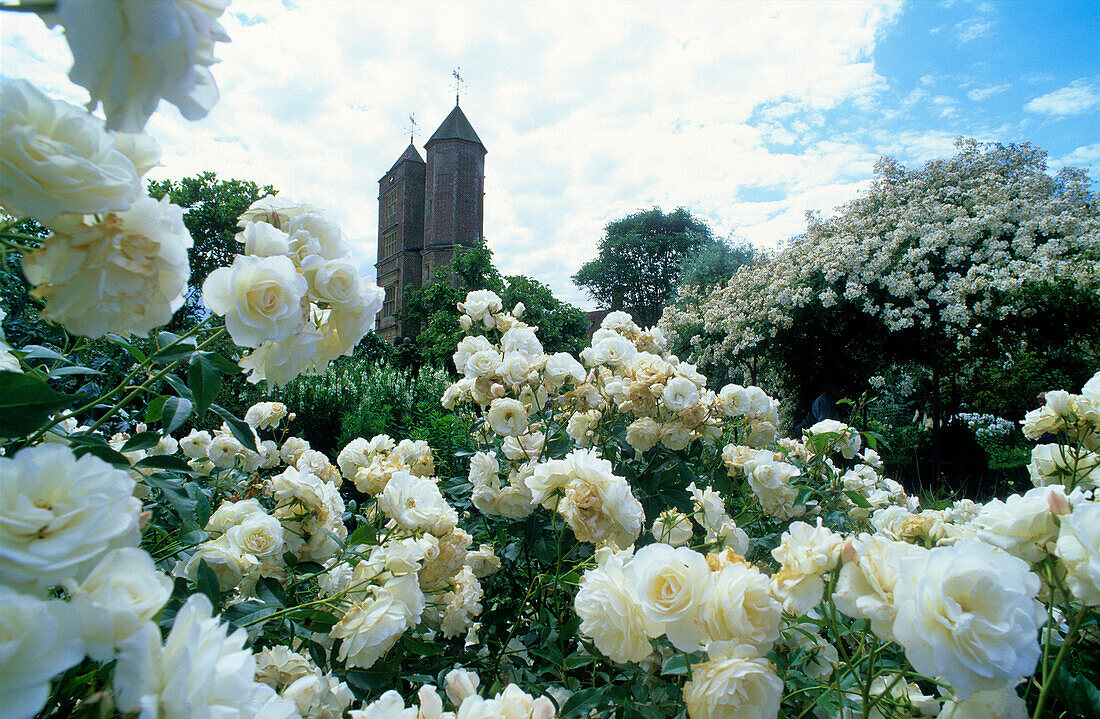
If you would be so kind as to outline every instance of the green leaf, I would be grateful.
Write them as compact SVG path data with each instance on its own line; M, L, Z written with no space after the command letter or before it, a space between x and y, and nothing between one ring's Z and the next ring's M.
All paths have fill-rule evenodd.
M857 506L863 508L873 508L873 505L860 493L854 490L845 491L845 495Z
M159 396L150 401L146 408L145 417L146 424L151 424L160 420L163 414L163 409L168 397L163 396Z
M214 412L224 420L229 427L231 432L234 436L244 447L253 451L258 451L255 440L255 436L251 427L242 420L236 417L226 409L216 404L210 404L209 409Z
M195 502L195 506L192 515L197 526L202 527L206 526L212 511L211 503L206 495L196 482L186 482L184 487L189 497Z
M593 687L576 692L562 705L561 716L565 719L572 716L578 717L587 716L590 710L598 704L603 696L604 691L604 687Z
M78 398L74 395L60 393L52 389L43 381L31 375L16 372L0 371L0 437L16 438L29 434L45 423L55 411L69 407Z
M215 352L205 351L197 353L220 370L224 374L233 375L242 373L242 368L236 363Z
M171 374L166 374L163 378L166 383L181 397L189 399L192 399L192 395L191 391L183 381Z
M122 447L120 451L125 452L141 450L147 449L155 446L160 441L161 435L155 431L147 431L133 435Z
M278 608L256 601L245 601L226 608L222 615L224 619L232 625L239 627L251 624L251 628L263 623L264 619L278 611Z
M349 547L361 544L375 544L377 539L377 530L372 525L366 524L361 524L347 538L345 545Z
M165 434L175 431L192 415L193 407L191 400L178 397L168 397L164 404L161 417Z
M686 654L679 653L671 656L664 660L661 671L661 675L681 675L686 674L689 670L688 658Z
M196 409L200 414L206 411L221 390L222 383L221 374L214 364L199 354L192 354L188 371L188 385L192 393L192 398Z
M197 586L200 592L206 595L210 600L212 605L216 608L220 606L221 602L221 593L219 583L216 574L204 560L200 559L198 564L197 573Z
M83 444L73 449L74 455L78 458L90 454L104 461L117 467L128 468L131 466L129 460L122 454L110 447L104 444Z
M24 360L43 359L57 360L72 365L72 361L64 355L50 348L34 344L24 346L15 350L15 353L20 355Z
M147 356L139 349L127 340L118 334L110 333L104 336L111 343L122 348L126 351L139 362L146 362Z
M1063 664L1055 678L1055 688L1063 701L1072 711L1073 715L1082 717L1091 716L1100 716L1100 691L1089 679L1082 675L1074 676Z
M48 377L53 378L82 375L104 375L104 372L83 366L74 365L70 366L59 367L48 371Z
M406 635L404 638L404 642L408 650L413 653L422 656L432 656L441 654L445 651L445 647L432 642L428 642L414 636Z

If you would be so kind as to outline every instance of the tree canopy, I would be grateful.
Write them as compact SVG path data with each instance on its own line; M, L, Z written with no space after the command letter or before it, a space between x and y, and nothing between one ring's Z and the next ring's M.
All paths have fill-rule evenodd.
M201 287L207 276L218 267L229 265L242 246L236 240L238 216L260 198L277 194L277 190L270 185L259 186L256 182L233 179L220 181L213 171L177 180L169 179L149 182L148 194L158 200L167 195L172 203L185 208L184 222L192 237L194 243L189 252L191 272L187 301L176 316L192 316L201 304Z
M663 308L674 296L683 271L684 260L690 253L713 239L711 231L706 224L681 207L667 214L659 208L638 212L608 224L598 246L599 256L585 264L572 278L575 284L587 291L594 301L607 309L631 311L640 326L652 326L660 318Z

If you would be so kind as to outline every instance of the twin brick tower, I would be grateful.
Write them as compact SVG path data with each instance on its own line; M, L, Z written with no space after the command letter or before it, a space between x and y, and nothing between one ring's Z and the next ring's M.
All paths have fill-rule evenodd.
M419 288L435 280L441 267L449 265L458 246L472 246L483 237L484 165L486 149L455 99L457 105L425 144L426 162L422 159L411 138L409 146L379 182L379 203L377 283L385 292L384 302L376 322L376 331L384 339L394 343L417 333L418 328L401 326L408 290Z

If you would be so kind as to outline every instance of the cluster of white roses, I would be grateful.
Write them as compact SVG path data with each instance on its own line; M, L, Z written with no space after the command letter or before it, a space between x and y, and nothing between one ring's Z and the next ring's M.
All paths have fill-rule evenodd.
M1033 440L1063 432L1071 439L1071 444L1049 443L1038 444L1033 449L1029 470L1035 487L1054 483L1063 484L1071 489L1078 486L1088 488L1100 485L1100 373L1086 382L1079 395L1060 390L1045 393L1044 406L1028 413L1021 422L1025 436Z
M472 672L462 669L453 669L445 676L445 694L456 711L446 711L442 700L436 687L429 685L421 686L417 693L418 704L406 707L403 698L395 691L389 691L363 709L351 712L350 719L552 719L557 713L551 700L546 697L533 697L513 684L509 684L491 698L483 698L476 693L481 679Z
M574 605L581 622L580 631L592 639L598 649L614 661L643 663L655 652L651 640L663 636L677 649L688 653L705 648L709 659L692 667L692 679L684 686L684 697L692 718L731 716L775 717L784 686L765 655L780 636L781 605L771 595L769 578L730 549L705 556L689 548L654 542L635 551L604 548L597 550L597 566L584 574Z
M152 622L172 594L172 582L138 546L143 515L133 476L89 455L77 459L70 449L54 441L22 450L12 458L0 458L0 500L5 521L0 524L0 620L5 628L0 637L0 689L4 694L5 716L31 718L46 704L51 679L87 656L98 661L117 659L113 683L118 708L126 712L148 711L169 718L192 716L191 707L231 707L241 717L295 717L293 707L254 681L252 653L244 649L245 632L232 632L212 617L210 604L202 595L193 596L177 614L171 631L162 645L159 628ZM51 598L53 587L63 587L65 600ZM193 646L204 646L202 654L191 651Z
M241 217L237 241L243 244L243 253L236 256L232 265L214 270L203 284L203 301L212 312L224 316L227 330L237 345L255 349L239 361L251 382L267 381L269 385L282 385L302 373L322 371L333 358L350 354L371 326L385 294L375 284L363 281L341 229L312 206L268 197L255 202Z
M24 80L6 80L0 86L0 206L17 217L33 217L53 232L36 251L23 258L23 272L35 288L32 295L46 302L42 315L80 336L99 337L109 332L145 334L168 321L183 302L189 271L187 249L193 244L179 207L144 196L141 178L160 161L160 147L142 130L162 97L177 106L188 120L202 118L219 97L208 67L214 63L214 43L229 41L218 21L228 1L159 0L153 3L60 1L52 11L41 13L48 24L62 26L75 60L69 78L90 92L89 110L102 104L106 122L73 105L51 99Z
M337 463L345 479L353 483L360 492L374 496L382 494L395 473L406 472L416 477L431 477L435 473L434 458L431 449L425 441L404 439L397 443L388 435L378 435L369 440L357 438L348 443L338 454Z

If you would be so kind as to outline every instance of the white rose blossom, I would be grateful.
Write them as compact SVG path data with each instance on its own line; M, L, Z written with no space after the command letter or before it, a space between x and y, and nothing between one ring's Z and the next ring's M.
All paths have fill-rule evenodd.
M304 322L302 305L307 289L306 279L299 274L290 260L284 256L262 257L238 255L231 266L215 269L203 283L203 301L213 313L225 316L226 327L235 343L242 346L259 347L266 341L278 343L291 337L300 330Z
M100 213L125 211L142 193L142 184L131 159L118 149L112 136L104 130L103 123L80 108L51 99L25 80L7 80L0 84L0 205L16 216L30 216L48 224L63 213Z

